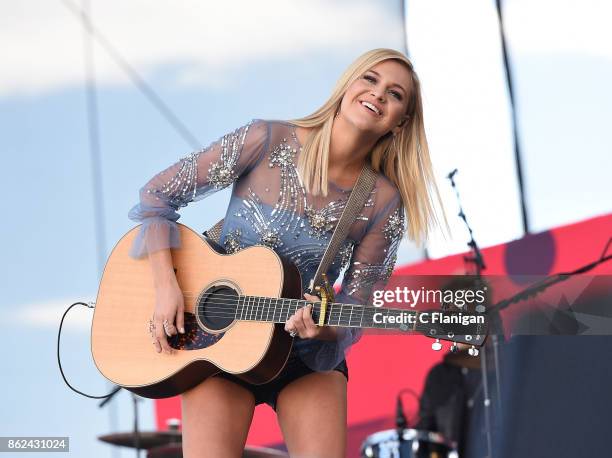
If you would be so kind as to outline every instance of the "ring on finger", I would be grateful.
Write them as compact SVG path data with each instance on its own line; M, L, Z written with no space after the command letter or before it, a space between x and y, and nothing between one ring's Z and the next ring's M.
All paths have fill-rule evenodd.
M170 337L171 335L170 331L169 330L170 324L167 319L163 321L164 332L165 330L166 335Z

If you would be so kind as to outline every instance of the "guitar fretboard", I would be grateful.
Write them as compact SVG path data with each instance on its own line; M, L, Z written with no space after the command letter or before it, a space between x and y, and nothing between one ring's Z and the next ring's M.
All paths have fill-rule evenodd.
M419 312L403 309L368 306L356 304L328 303L324 319L324 324L330 326L389 329L402 329L407 325L401 320L409 315L415 315ZM321 313L321 303L297 299L274 298L255 296L238 296L235 319L247 321L259 321L279 323L285 323L298 309L308 305L312 305L312 318L317 324Z

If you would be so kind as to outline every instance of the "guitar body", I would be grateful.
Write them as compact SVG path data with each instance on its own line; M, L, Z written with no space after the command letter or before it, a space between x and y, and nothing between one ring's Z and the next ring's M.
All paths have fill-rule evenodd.
M250 383L261 384L273 379L283 368L290 353L293 339L283 330L283 325L264 322L235 320L231 307L222 308L223 300L234 294L273 297L302 298L300 275L296 267L280 258L273 250L263 246L252 246L232 255L224 254L196 232L179 223L181 248L171 250L177 280L185 299L185 332L169 339L170 345L177 350L170 355L156 352L149 333L149 321L153 316L156 299L151 267L147 258L137 260L130 257L128 253L140 227L134 228L121 239L111 253L104 270L97 297L91 336L93 358L100 372L110 381L144 397L159 398L174 396L188 390L220 371L230 373Z

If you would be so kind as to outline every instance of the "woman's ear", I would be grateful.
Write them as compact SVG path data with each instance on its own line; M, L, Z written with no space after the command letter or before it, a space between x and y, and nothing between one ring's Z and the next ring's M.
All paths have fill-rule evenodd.
M409 117L408 115L404 115L400 122L397 126L392 129L393 135L395 135L399 133L400 131L404 126L407 121L408 121Z

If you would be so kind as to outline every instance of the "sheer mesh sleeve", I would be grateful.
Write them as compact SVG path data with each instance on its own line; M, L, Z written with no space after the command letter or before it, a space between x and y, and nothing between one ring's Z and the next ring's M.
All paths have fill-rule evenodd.
M139 258L151 252L167 248L176 248L180 246L179 234L176 222L179 218L178 210L193 201L199 200L234 183L240 176L249 172L261 158L266 148L268 137L268 125L263 121L254 121L226 135L203 150L191 154L181 159L173 165L156 175L140 189L140 202L129 211L129 218L142 224L141 229L131 248L130 257Z
M341 288L335 299L335 303L370 305L373 290L384 288L390 277L394 268L397 256L397 252L404 230L404 213L399 193L394 189L392 195L377 204L380 209L375 209L371 222L366 233L354 250L349 267L345 274ZM338 328L338 339L332 342L326 341L321 341L320 348L307 363L313 370L327 370L332 369L342 361L348 348L359 340L362 330L358 328Z

